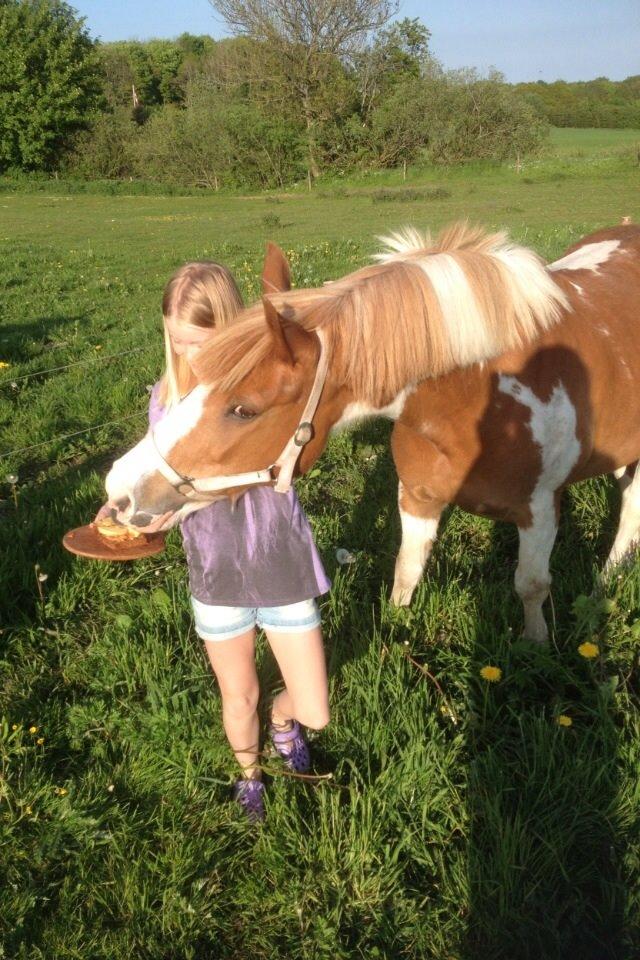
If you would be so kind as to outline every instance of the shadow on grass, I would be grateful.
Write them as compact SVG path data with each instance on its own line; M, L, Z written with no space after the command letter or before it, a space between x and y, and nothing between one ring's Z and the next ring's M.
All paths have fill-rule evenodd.
M16 364L34 359L34 346L40 347L38 358L47 358L54 367L56 354L48 348L55 346L57 341L54 337L58 332L71 329L75 335L78 328L85 329L89 326L89 317L85 314L62 314L52 311L51 313L28 322L3 324L0 334L0 349L3 360Z

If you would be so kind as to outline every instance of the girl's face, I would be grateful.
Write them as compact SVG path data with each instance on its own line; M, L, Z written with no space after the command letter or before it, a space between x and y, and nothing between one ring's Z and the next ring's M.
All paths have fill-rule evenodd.
M173 350L177 356L183 356L189 364L210 337L214 329L202 328L183 324L175 320L167 318L165 322Z

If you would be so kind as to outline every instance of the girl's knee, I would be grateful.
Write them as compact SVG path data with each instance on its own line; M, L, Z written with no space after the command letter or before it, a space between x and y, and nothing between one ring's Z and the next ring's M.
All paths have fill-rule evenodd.
M317 731L322 729L328 725L330 718L329 706L312 709L302 710L295 718L306 727Z
M222 692L222 702L223 710L227 715L237 719L244 718L251 715L256 712L259 699L259 688L253 690L238 692Z

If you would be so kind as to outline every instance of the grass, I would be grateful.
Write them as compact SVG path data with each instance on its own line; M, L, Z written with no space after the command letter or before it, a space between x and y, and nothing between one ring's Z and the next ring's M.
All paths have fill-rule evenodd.
M640 950L638 869L640 732L638 718L639 563L625 570L602 601L590 595L614 531L618 495L608 479L580 485L566 496L553 570L552 645L539 651L520 641L521 613L513 591L516 533L453 509L411 610L392 609L387 596L399 534L387 424L373 424L333 439L317 473L298 485L334 586L322 605L331 680L332 723L312 740L316 771L331 777L307 784L290 779L272 757L264 760L270 775L268 823L256 832L239 819L227 799L235 772L220 724L218 695L189 614L183 554L176 533L162 556L122 567L74 560L59 547L62 532L94 515L107 465L144 430L147 389L161 370L159 307L162 286L176 265L189 257L219 257L235 271L247 299L255 297L264 240L270 236L290 251L295 282L314 285L360 266L377 246L374 237L408 222L435 227L464 214L489 226L503 226L550 258L589 230L639 213L634 158L618 156L599 164L554 156L519 175L509 168L450 171L324 186L323 193L280 194L276 221L266 198L0 194L3 298L0 342L0 440L0 557L1 607L0 844L4 885L0 914L4 956L24 960L59 958L186 960L209 958L368 958L633 960ZM278 681L272 657L261 643L258 654L265 709ZM377 190L446 190L443 195L373 202ZM487 663L501 667L502 680L490 685L478 676ZM577 652L585 638L598 643L600 655L588 662ZM355 553L356 563L340 567L334 556L340 545ZM50 439L110 421L123 421L59 442Z

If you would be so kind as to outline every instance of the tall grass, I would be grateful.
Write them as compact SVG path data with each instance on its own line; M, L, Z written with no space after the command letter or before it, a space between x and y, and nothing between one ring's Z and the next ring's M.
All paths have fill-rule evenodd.
M553 558L552 644L539 651L520 640L521 612L512 588L517 543L513 529L452 510L411 609L393 609L387 597L399 538L388 424L373 424L333 439L317 471L298 484L334 588L321 604L330 670L332 723L312 740L316 780L299 782L265 753L269 815L262 829L247 826L228 799L235 770L220 724L218 693L190 618L184 560L177 532L161 556L132 564L99 564L70 557L59 545L64 530L89 520L102 500L102 481L109 462L144 429L147 391L160 370L159 301L164 280L182 259L216 256L233 268L247 298L255 297L266 226L263 199L21 195L0 197L3 301L0 352L0 464L1 701L0 772L1 927L4 956L24 960L59 958L180 960L210 958L462 958L632 960L639 954L638 636L640 632L640 566L625 567L602 599L591 593L613 535L618 494L608 479L581 484L565 497L560 534ZM314 285L356 268L376 246L372 237L408 222L435 227L462 214L489 225L503 225L550 258L585 231L640 211L632 166L560 181L521 182L509 171L447 182L451 197L372 204L370 196L281 197L274 236L290 254L296 283ZM258 648L264 715L280 680L264 642ZM120 423L5 457L10 451L115 419ZM586 639L599 645L598 657L586 661L577 649ZM479 676L485 665L500 667L502 680L492 685ZM348 547L356 563L339 566L336 548ZM87 362L53 374L46 370L79 360Z

